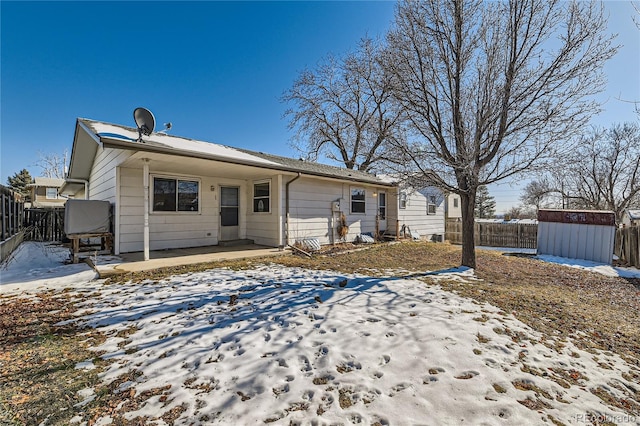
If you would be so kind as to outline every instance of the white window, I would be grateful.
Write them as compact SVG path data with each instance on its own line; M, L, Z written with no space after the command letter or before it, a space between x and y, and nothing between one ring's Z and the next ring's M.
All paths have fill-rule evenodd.
M366 194L365 189L361 188L351 188L351 213L366 213L366 206L365 202Z
M58 199L58 189L54 187L47 187L46 190L46 199Z
M153 212L199 212L199 181L195 180L161 177L153 177Z
M436 213L436 196L434 195L431 195L427 196L427 214L430 215L435 215Z
M407 205L407 196L406 192L400 192L399 197L399 208L402 209L406 209Z
M260 182L255 182L253 188L253 212L258 213L270 213L270 181L262 181Z

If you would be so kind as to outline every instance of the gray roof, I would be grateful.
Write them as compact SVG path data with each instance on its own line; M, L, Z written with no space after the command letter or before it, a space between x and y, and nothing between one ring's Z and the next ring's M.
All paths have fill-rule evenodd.
M105 146L112 146L132 150L153 151L168 154L207 159L283 171L302 173L309 175L319 176L391 187L396 185L369 173L313 162L273 155L219 144L160 133L153 133L142 138L143 142L138 142L138 133L136 128L91 120L78 118L78 122L97 136ZM72 164L75 159L72 153Z
M301 159L296 159L242 149L237 147L236 149L261 158L280 164L288 169L304 173L315 175L335 177L348 180L353 180L391 186L394 184L372 174L356 170L338 167Z

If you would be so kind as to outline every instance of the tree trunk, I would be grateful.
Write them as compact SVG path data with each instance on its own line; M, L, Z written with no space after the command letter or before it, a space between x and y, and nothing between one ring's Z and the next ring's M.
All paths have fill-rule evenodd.
M474 226L475 222L474 218L475 196L475 191L471 191L472 194L465 193L461 194L462 226L462 261L460 265L476 269L475 245L474 236Z

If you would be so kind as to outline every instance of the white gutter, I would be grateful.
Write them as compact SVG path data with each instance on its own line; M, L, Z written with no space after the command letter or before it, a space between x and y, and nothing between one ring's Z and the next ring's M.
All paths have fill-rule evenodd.
M89 198L89 181L84 179L66 178L65 177L65 182L72 183L80 183L84 184L84 192L85 198L83 199L88 200Z

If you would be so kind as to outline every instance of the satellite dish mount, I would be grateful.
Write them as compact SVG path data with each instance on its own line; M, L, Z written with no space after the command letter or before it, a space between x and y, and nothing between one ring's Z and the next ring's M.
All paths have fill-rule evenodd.
M138 142L143 142L142 135L149 136L154 131L155 127L155 118L152 112L145 108L139 107L133 111L134 120L136 124L138 131L139 135Z

